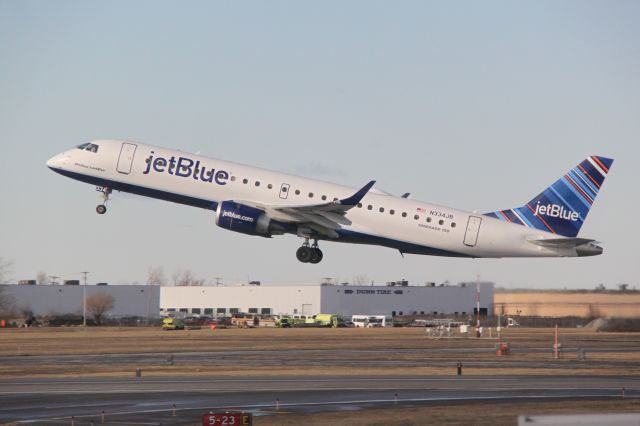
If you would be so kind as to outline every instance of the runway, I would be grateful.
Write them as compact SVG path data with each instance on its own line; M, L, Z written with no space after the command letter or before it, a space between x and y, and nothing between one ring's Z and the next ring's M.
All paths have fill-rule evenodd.
M268 415L278 410L309 412L343 410L357 410L375 406L418 405L447 401L459 403L466 401L487 400L575 399L584 398L599 399L622 398L623 387L625 398L640 398L640 378L619 376L464 376L365 376L343 377L312 376L306 377L224 377L213 378L191 377L167 377L13 380L0 380L0 424L11 422L35 424L68 424L73 415L76 425L99 423L103 410L107 423L180 425L197 423L207 410L234 409L250 411L256 416ZM176 415L172 412L174 404Z

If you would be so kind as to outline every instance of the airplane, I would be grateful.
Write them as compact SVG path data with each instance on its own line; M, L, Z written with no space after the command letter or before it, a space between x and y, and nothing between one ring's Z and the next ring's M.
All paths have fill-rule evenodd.
M296 258L303 263L317 264L324 258L317 241L330 241L384 246L409 254L475 258L531 257L575 257L599 255L604 251L595 240L577 236L613 162L610 158L592 155L588 157L523 206L480 214L413 200L408 192L399 197L373 187L376 181L370 181L360 189L263 169L189 153L125 140L95 140L66 151L48 160L46 166L61 175L96 186L102 195L102 203L96 207L96 212L103 215L113 190L135 194L211 210L219 227L244 234L266 237L292 233L305 241L296 251Z

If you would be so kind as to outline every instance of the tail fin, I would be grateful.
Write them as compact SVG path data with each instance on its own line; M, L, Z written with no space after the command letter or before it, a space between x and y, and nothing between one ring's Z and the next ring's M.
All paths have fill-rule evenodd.
M596 197L613 162L613 159L597 156L590 156L575 167L549 187L522 207L488 213L484 215L515 223L568 237L576 237Z

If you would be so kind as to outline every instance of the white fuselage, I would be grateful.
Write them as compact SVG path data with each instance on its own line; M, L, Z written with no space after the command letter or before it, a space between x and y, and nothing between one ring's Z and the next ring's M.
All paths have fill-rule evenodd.
M300 206L318 204L351 196L358 189L349 187L210 158L185 152L125 141L102 140L93 142L100 148L95 152L73 148L47 161L48 166L60 174L95 185L214 210L219 203L229 200L274 206ZM367 193L358 205L346 212L345 217L351 223L343 225L337 238L318 238L332 241L382 245L408 253L471 257L543 257L576 256L575 249L569 248L547 247L531 243L530 240L557 239L558 235L473 213L390 195L374 189Z

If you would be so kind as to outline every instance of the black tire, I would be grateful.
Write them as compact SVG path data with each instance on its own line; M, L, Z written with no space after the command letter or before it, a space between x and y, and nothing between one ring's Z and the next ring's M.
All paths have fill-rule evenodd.
M307 263L312 259L312 250L310 247L302 246L297 250L296 255L297 258L300 262Z
M312 248L312 252L313 254L309 262L313 264L317 264L318 263L323 259L323 255L322 251L318 248Z
M96 212L101 215L106 213L107 209L105 205L98 205L96 208Z

